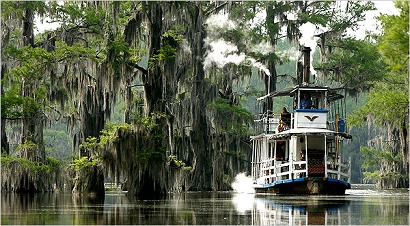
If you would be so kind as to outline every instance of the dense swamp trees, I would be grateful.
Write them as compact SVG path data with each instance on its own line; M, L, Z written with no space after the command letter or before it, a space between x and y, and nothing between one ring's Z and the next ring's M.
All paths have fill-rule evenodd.
M130 194L146 197L189 190L229 190L234 176L240 172L249 171L250 144L248 138L252 129L253 113L243 105L251 95L268 93L282 86L282 79L298 79L290 72L278 73L278 68L285 63L296 64L291 59L297 52L288 53L280 46L299 45L302 34L301 26L308 23L322 29L315 37L319 45L320 58L315 66L319 71L317 80L350 91L370 91L369 102L378 86L388 88L388 81L401 82L399 75L404 76L407 71L395 64L397 59L389 54L389 39L400 39L402 34L390 37L388 29L375 43L345 37L345 31L364 19L364 13L373 8L369 2L346 2L344 6L337 2L286 2L204 2L124 1L8 2L2 1L2 84L1 89L2 191L28 192L55 191L66 187L76 194L104 195L104 181L111 180ZM65 146L53 157L46 153L49 147L45 142L56 128L61 132L63 127L73 143ZM391 124L390 135L399 137L402 143L388 152L405 156L409 147L404 145L407 134L406 118ZM60 24L57 28L35 33L36 18ZM244 86L256 77L260 78L258 87ZM409 172L404 166L408 158L401 158L400 172ZM360 115L370 115L371 110L362 109ZM380 50L380 57L374 53L376 44ZM64 140L64 136L55 134L54 139ZM387 17L381 19L387 24L393 22ZM408 111L408 101L400 111ZM400 57L406 60L407 51ZM369 60L358 60L351 55ZM113 115L118 118L113 124Z
M363 165L366 171L364 175L364 180L375 182L380 188L409 187L409 154L408 150L409 136L409 80L408 76L409 54L409 6L408 2L396 2L395 4L399 11L399 15L383 15L379 16L382 26L382 31L381 35L377 37L377 44L375 48L386 65L383 69L379 71L379 78L373 84L366 102L355 114L350 120L357 124L362 123L363 117L368 124L373 124L381 131L368 141L368 146L364 146L360 149L365 158Z

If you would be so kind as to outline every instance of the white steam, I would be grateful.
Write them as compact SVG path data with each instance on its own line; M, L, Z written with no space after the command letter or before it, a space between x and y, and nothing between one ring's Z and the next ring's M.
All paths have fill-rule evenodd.
M256 45L251 47L251 51L265 55L266 55L274 51L274 47L269 43L265 41L262 42Z
M271 75L270 72L266 66L252 58L248 58L247 60L248 64L254 67L258 68L263 71L269 76Z
M204 57L204 69L206 70L214 66L221 68L230 63L237 65L247 65L256 67L263 71L268 75L270 75L269 71L266 66L254 59L248 56L244 53L239 51L237 47L233 43L223 40L220 36L221 33L225 31L235 29L237 25L234 21L230 20L228 14L217 14L209 17L206 21L207 37L204 41L207 50ZM273 47L266 43L267 42L263 42L255 46L251 47L252 51L263 54L267 54L273 51Z
M215 15L211 15L206 21L207 26L207 30L212 32L217 31L220 29L232 30L233 29L237 26L235 22L229 19L229 14L213 14Z
M312 66L310 68L312 76L313 75L317 74L312 65L313 57L317 44L318 37L316 37L314 36L317 29L315 25L309 22L306 23L300 26L300 30L302 34L301 38L299 40L299 44L302 46L310 47L311 49L310 65Z
M210 38L206 38L205 40L205 44L209 47L208 51L206 52L206 56L204 60L204 66L205 68L209 68L212 64L214 64L219 68L223 68L226 64L231 63L233 63L237 65L241 64L245 59L245 54L241 53L238 53L238 50L236 46L229 42L220 39L218 40L211 40Z

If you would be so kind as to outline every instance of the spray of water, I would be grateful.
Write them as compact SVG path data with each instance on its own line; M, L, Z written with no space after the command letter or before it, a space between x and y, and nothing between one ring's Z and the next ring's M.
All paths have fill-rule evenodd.
M236 176L234 182L232 183L232 187L235 192L238 193L244 193L251 194L255 193L255 191L253 187L253 182L252 178L246 176L246 173L241 173L237 175Z
M238 214L245 215L247 211L252 211L253 208L254 210L255 200L256 202L255 195L255 194L236 193L235 193L232 198L232 203L234 204L235 210L236 210Z
M233 187L235 193L232 199L232 201L235 207L236 211L240 214L244 215L247 211L251 211L254 207L254 201L255 191L252 186L253 182L252 178L246 176L246 173L241 173L237 175L236 176L234 181L232 184L232 189Z

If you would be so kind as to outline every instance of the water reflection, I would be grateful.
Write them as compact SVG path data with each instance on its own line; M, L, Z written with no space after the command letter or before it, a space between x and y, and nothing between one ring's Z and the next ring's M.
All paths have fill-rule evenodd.
M346 225L371 224L375 225L386 224L392 224L409 225L409 213L408 192L386 192L360 191L356 190L345 196L292 196L241 194L230 192L196 192L172 195L168 199L158 200L140 200L127 196L122 193L108 193L103 200L76 197L71 194L39 194L30 196L10 194L2 194L1 207L1 224L14 224L23 225L27 224L70 225L96 224L105 225L131 224L136 225L180 225L184 224L221 225L231 224L242 225L265 225L269 224L316 225Z
M335 197L326 196L265 196L246 194L237 194L232 199L238 212L242 214L246 213L246 211L250 211L252 216L252 225L329 225L338 225L343 224L351 225L350 215L349 200L345 200L342 196L333 196ZM239 202L235 200L242 200Z

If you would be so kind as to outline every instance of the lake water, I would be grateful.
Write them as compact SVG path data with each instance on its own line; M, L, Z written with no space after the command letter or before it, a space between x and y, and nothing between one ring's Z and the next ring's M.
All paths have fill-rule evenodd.
M182 194L175 194L166 199L160 200L138 200L117 192L107 193L103 200L95 200L73 197L70 193L25 195L1 194L1 224L26 225L26 224L65 225L97 224L102 225L126 224L141 225L193 225L197 224L206 225L265 225L270 224L289 225L389 225L409 225L409 189L380 191L360 186L355 188L347 190L345 196L290 196L249 194L230 192L190 192Z

